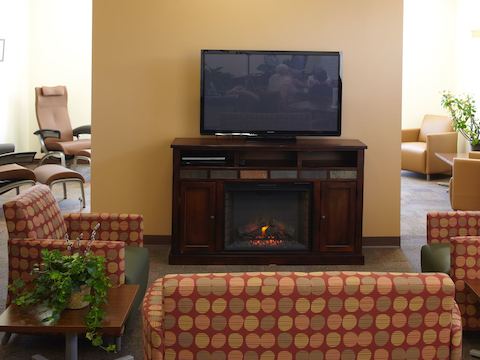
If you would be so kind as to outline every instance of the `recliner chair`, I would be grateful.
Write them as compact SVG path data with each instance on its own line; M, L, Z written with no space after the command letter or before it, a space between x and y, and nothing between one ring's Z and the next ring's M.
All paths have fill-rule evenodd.
M423 174L430 180L430 174L449 173L451 170L448 164L437 158L436 153L457 153L457 133L453 131L450 117L437 115L425 115L422 124L420 128L402 130L401 159L401 166L402 170L407 170Z
M45 154L40 163L51 157L60 158L62 166L66 166L66 162L65 157L73 157L75 166L78 158L90 162L91 154L91 139L79 139L80 134L91 134L91 126L89 125L79 127L72 129L68 112L67 102L68 102L67 90L65 86L56 86L54 87L35 87L36 101L35 105L37 121L40 129L33 133L39 137L42 152ZM73 140L75 136L78 140Z

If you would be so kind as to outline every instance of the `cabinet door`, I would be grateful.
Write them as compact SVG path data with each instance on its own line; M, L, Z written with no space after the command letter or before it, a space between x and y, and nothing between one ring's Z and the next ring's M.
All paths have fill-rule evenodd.
M215 182L182 182L180 192L181 197L179 222L180 230L180 252L201 251L207 251L214 246L215 242Z
M350 252L354 250L355 238L355 213L356 183L344 181L327 181L321 183L320 229L320 250L331 252Z

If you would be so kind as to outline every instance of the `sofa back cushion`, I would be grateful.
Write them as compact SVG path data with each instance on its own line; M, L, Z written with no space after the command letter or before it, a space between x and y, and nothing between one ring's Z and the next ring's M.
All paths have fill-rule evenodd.
M166 275L163 282L164 310L163 332L166 357L191 359L195 358L242 359L271 359L374 358L448 358L450 350L452 311L454 307L454 284L446 274L431 274L336 272L299 273L293 272L263 273L226 273L222 274Z
M59 207L55 199L48 186L42 185L36 185L21 193L11 201L7 202L3 205L5 218L10 239L17 238L48 239L63 239L67 231L67 228Z
M440 115L430 115L428 114L424 116L420 130L419 137L418 141L422 142L426 142L426 135L433 133L440 133L451 132L453 131L451 119L449 117Z

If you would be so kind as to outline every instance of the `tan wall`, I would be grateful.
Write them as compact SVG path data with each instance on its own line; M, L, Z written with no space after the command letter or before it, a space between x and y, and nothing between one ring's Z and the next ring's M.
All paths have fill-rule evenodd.
M199 99L200 49L339 50L343 52L343 122L342 137L360 139L369 146L366 157L364 221L364 236L398 236L400 231L400 159L402 32L402 0L396 0L230 0L162 0L104 0L93 2L93 131L92 206L95 211L139 212L145 215L146 234L169 234L171 218L171 152L169 145L173 138L199 136Z

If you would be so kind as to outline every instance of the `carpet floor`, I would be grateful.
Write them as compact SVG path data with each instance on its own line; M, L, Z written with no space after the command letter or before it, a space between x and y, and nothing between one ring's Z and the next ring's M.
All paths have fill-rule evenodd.
M318 265L300 266L222 265L201 266L193 265L168 265L169 246L163 245L147 245L150 252L150 266L149 277L150 281L168 273L222 272L233 271L270 271L283 270L306 271L340 270L391 271L403 272L420 271L420 248L425 242L425 222L426 212L430 210L449 210L448 194L445 187L439 186L435 180L428 182L421 176L407 172L402 172L401 217L401 248L364 248L365 262L363 266L354 265L324 266ZM35 354L41 354L51 360L64 359L64 341L62 336L44 336L14 335L8 344L0 347L0 359L28 359ZM127 325L123 339L122 350L117 354L108 354L99 349L93 347L83 339L79 341L79 359L114 359L128 354L133 355L135 359L143 359L143 353L141 319L138 312ZM0 311L4 308L7 286L7 233L2 210L0 210ZM62 212L77 212L81 209L78 199L80 191L72 186L67 200L63 200L61 188L54 189L54 193L59 202ZM480 339L473 335L465 334L464 339L464 359L469 359L468 351L473 345L480 349ZM87 179L86 190L88 200L90 196L89 167L83 166L78 168ZM0 204L16 195L12 192L0 196ZM87 206L83 211L89 212L89 200ZM447 182L447 178L441 178L440 181Z

